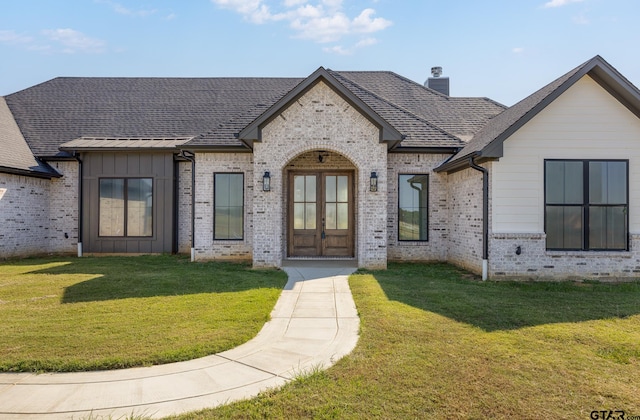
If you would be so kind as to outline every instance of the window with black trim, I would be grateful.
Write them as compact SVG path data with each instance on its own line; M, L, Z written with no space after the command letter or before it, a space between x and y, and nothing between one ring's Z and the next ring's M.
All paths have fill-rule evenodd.
M151 237L153 233L153 178L100 178L99 183L99 236L108 237Z
M214 173L214 239L219 240L243 240L244 199L244 173Z
M398 180L398 239L401 241L428 241L428 174L400 174Z
M628 160L545 160L545 232L547 236L546 247L550 250L628 250Z

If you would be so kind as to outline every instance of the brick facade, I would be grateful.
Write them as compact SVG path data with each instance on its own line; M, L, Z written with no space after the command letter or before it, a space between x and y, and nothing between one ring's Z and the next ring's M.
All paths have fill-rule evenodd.
M0 173L0 214L2 218L0 225L0 258L16 257L49 253L68 254L77 252L78 198L77 192L78 166L77 162L57 162L52 166L65 176L51 180Z
M196 260L251 260L252 256L253 230L253 198L254 194L253 169L253 156L249 153L196 153L195 157L196 179L195 244ZM214 240L214 173L231 173L244 173L244 238L240 240ZM186 210L187 206L182 205L182 210Z
M0 225L0 255L4 258L40 254L48 252L50 225L48 220L49 210L49 202L50 180L6 174L0 174L0 214L2 218Z
M196 200L195 223L195 243L196 259L203 260L251 260L253 249L253 214L252 207L254 191L253 174L253 156L249 153L196 153ZM213 240L213 210L214 206L213 197L213 175L220 172L235 172L244 174L244 238L240 240Z
M178 165L178 179L179 185L177 191L178 218L177 222L178 226L178 253L189 254L191 247L191 229L192 193L191 189L192 183L192 166L191 162L180 162Z
M516 278L529 279L582 279L586 278L606 280L640 276L640 234L630 234L630 251L589 252L583 251L546 251L546 235L542 233L518 233L516 234L494 234L490 236L490 247L491 251L490 266L490 277L495 280ZM516 247L520 247L520 255L516 254Z
M283 218L286 200L285 172L287 167L295 159L309 152L322 150L339 155L350 162L355 170L356 258L360 267L375 268L385 268L387 259L387 239L386 235L387 213L387 145L379 142L379 129L324 83L318 83L262 129L262 141L254 145L254 189L253 208L254 212L253 263L255 267L279 267L285 255L285 222ZM271 172L271 191L264 193L260 187L264 171ZM379 176L379 191L369 192L369 175L375 171Z
M466 169L448 175L448 186L449 222L448 261L476 273L482 273L482 224L483 220L482 209L482 173L473 169ZM489 261L491 261L491 249L490 251Z
M399 153L389 154L388 161L387 205L388 217L387 229L388 245L388 259L398 261L445 261L448 255L449 217L447 189L447 175L435 173L433 169L441 164L449 156L438 154L418 154ZM428 190L428 241L398 241L398 178L399 174L429 174Z
M78 233L78 179L79 173L77 161L53 162L52 165L57 171L63 175L61 178L53 178L50 183L49 198L49 218L50 222L49 237L49 252L58 253L77 253Z

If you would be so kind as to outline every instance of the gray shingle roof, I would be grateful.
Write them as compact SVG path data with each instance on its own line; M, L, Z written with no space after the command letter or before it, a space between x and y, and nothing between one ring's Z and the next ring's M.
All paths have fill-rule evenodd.
M352 73L330 72L344 85L383 118L391 124L406 137L396 149L428 147L457 148L462 148L466 144L460 139L433 124L427 120L409 111L354 82L348 76ZM386 72L374 72L385 77Z
M342 77L393 104L423 119L453 135L466 141L487 123L488 119L503 111L507 107L487 98L459 97L450 97L423 86L392 72L348 72L336 72Z
M186 146L192 147L245 148L244 144L235 136L304 80L299 78L58 78L7 96L7 102L24 137L36 156L45 157L63 157L69 154L58 149L63 144L80 138L171 138L194 137ZM377 114L406 137L399 148L434 147L461 148L465 143L460 141L484 125L488 119L504 109L501 105L483 98L449 98L391 72L334 72L329 73Z
M300 79L278 78L57 78L47 82L7 96L7 102L34 153L39 156L59 156L65 154L57 150L60 144L82 137L148 138L183 137L193 137L226 123L249 108L283 95L298 83Z
M3 97L0 97L0 145L2 145L2 151L0 154L0 172L5 172L28 175L50 178L51 177L60 176L55 171L46 164L34 157Z

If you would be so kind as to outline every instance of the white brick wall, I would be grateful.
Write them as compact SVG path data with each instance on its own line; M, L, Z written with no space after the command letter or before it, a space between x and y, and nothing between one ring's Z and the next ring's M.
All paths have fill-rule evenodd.
M474 169L469 168L448 175L449 230L450 229L448 245L448 261L476 273L482 273L482 202L483 196L482 173ZM489 262L492 255L490 249ZM490 164L485 167L490 168Z
M447 175L432 172L433 168L438 166L449 156L436 154L413 154L397 153L388 155L388 221L387 225L388 247L388 256L389 260L408 261L445 261L447 257L449 226L449 218L447 190ZM428 241L398 241L398 174L429 174L428 215Z
M24 256L49 252L50 221L49 216L49 202L50 180L0 173L0 258Z
M386 225L387 221L387 145L379 143L379 130L324 83L319 83L310 90L264 128L262 132L262 142L254 144L254 220L254 267L278 267L285 256L284 240L285 224L282 220L286 198L284 184L285 167L295 158L312 150L325 150L341 155L355 166L356 226L356 253L359 266L370 268L385 268L387 257ZM369 191L369 178L372 171L378 172L380 190L374 194ZM260 187L264 171L271 171L271 192L263 192Z
M546 235L542 233L523 233L505 234L490 234L490 242L491 248L489 276L493 279L510 279L514 278L535 279L599 279L604 280L640 276L640 234L630 234L630 251L626 252L614 251L608 252L546 251ZM520 255L516 255L516 249L519 245L521 249Z
M68 162L55 162L51 165L64 176L51 180L0 173L0 258L48 253L63 254L72 254L77 252L78 230L78 164L74 161Z
M253 230L253 198L254 192L253 160L251 153L196 153L195 157L196 163L196 201L195 224L195 248L197 260L250 260L252 256ZM216 172L244 172L244 206L245 210L244 219L244 240L213 240L213 208L214 202L213 177Z
M179 184L177 201L178 199L178 253L190 254L191 244L191 205L192 207L191 190L192 181L191 170L192 166L191 162L180 162L178 166L178 174Z
M78 231L78 163L75 161L63 162L52 162L51 166L64 176L60 178L54 178L50 181L49 196L49 217L50 221L49 238L49 252L56 253L77 253Z

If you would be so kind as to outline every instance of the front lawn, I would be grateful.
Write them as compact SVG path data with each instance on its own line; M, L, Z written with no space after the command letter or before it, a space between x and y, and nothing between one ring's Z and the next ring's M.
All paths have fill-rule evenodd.
M184 257L168 256L142 256L138 257L63 258L26 259L0 263L0 371L71 371L120 368L173 362L191 359L226 350L247 341L255 335L267 320L286 281L286 274L275 270L252 270L248 265L216 263L192 263Z
M268 392L254 399L214 409L183 415L180 419L240 418L430 418L438 419L461 418L549 419L554 418L590 419L593 411L623 410L627 417L640 415L640 282L615 285L592 283L537 283L481 282L449 265L391 264L388 271L364 272L351 276L350 284L361 319L361 337L356 349L330 369L305 376L279 390Z

